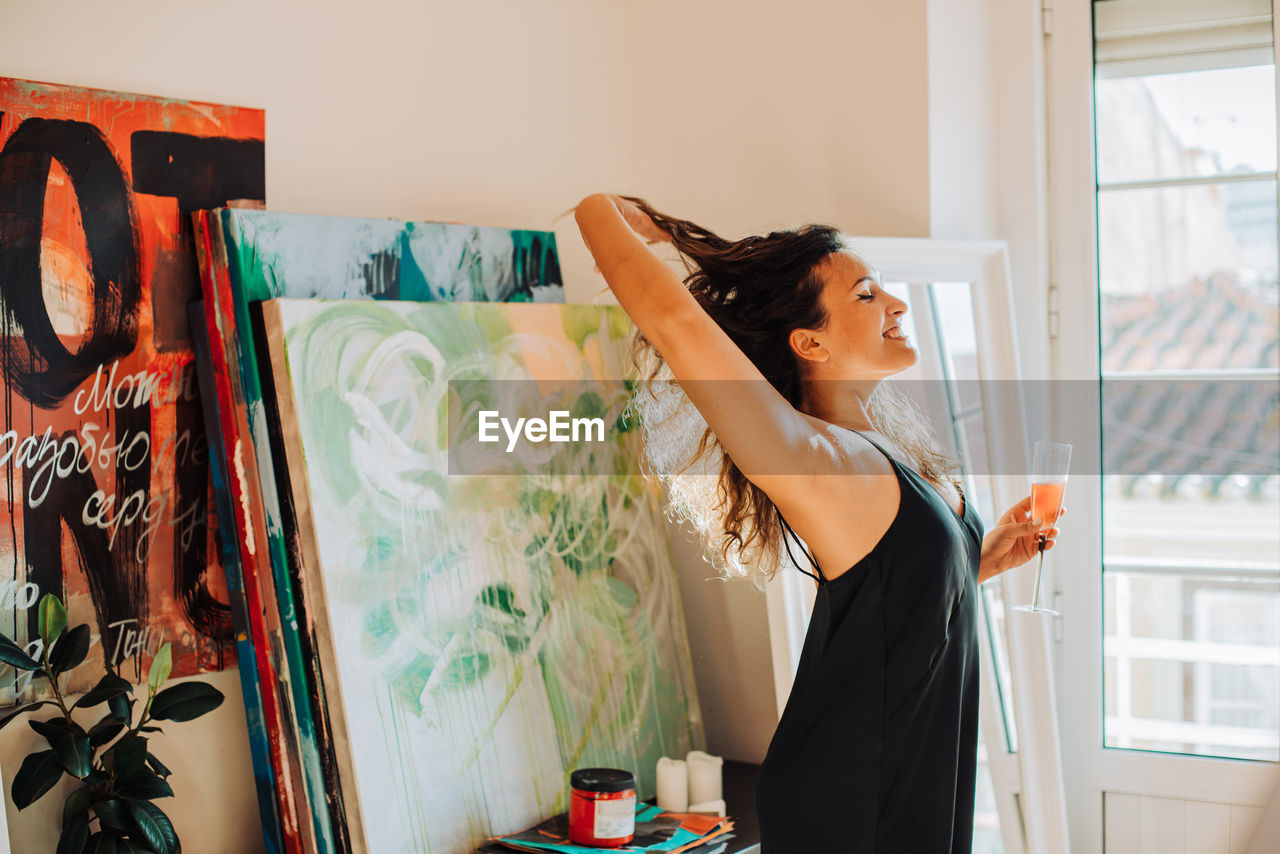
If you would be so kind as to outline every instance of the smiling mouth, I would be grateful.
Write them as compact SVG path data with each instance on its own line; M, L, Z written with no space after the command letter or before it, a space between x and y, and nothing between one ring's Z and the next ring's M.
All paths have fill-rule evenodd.
M905 340L909 337L902 331L900 327L894 327L883 334L883 337L892 340Z

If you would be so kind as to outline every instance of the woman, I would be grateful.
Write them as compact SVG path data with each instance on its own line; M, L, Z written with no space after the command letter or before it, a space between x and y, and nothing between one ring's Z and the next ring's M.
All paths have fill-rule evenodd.
M773 574L789 534L802 542L819 587L795 682L760 773L755 798L764 854L832 852L955 852L971 850L978 708L977 584L1034 557L1042 520L1030 518L1030 496L1013 506L987 534L922 419L880 381L913 365L919 356L899 327L907 305L885 291L875 270L850 250L839 231L819 224L730 242L692 223L661 214L639 199L596 193L576 207L577 224L599 270L660 364L666 365L708 428L696 452L722 456L714 514L686 499L685 508L720 544L718 562L726 571L759 579ZM646 243L672 242L692 269L684 282ZM1052 548L1058 528L1048 527L1046 548Z

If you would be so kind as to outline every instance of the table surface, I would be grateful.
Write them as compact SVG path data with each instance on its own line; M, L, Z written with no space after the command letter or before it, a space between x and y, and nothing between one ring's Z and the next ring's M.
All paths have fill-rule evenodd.
M758 764L726 760L724 764L723 784L727 813L734 821L733 837L725 854L752 854L759 851L759 833L755 812L754 789L760 767Z

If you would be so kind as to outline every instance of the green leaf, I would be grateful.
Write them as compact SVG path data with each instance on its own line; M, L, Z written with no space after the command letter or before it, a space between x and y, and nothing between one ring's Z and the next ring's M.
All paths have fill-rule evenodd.
M165 642L155 656L151 664L148 677L148 684L151 694L156 693L168 678L172 668L172 655L170 642Z
M93 804L93 794L91 786L86 785L75 790L68 796L64 806L62 823L65 830L77 815L85 813Z
M38 633L44 643L46 649L50 648L62 633L67 623L67 613L62 603L56 595L47 592L38 605Z
M86 843L89 837L89 815L81 810L69 823L64 822L64 825L55 854L81 854L85 849Z
M150 812L144 808L143 802L132 800L127 800L126 805L139 831L150 849L161 854L167 854L172 850L165 826ZM173 827L162 814L169 834L173 834ZM176 843L176 833L173 838Z
M24 760L12 783L11 792L16 807L21 810L38 799L51 789L62 776L63 768L52 749L29 754Z
M169 818L158 806L146 801L127 801L129 807L136 821L138 822L137 811L144 812L154 821L160 830L166 846L164 848L153 846L160 854L179 854L181 847L175 830Z
M10 711L3 719L0 719L0 729L22 714L30 712L45 705L54 705L53 701L40 701L28 705L19 707Z
M109 742L124 729L125 724L114 717L108 716L100 721L91 728L88 733L92 747L99 747Z
M63 718L55 718L47 721L29 721L31 728L45 737L57 756L58 760L69 773L81 780L90 771L92 753L88 736L78 725Z
M150 717L159 720L188 721L200 716L218 707L223 702L224 694L212 686L201 682L187 682L165 689L157 694L151 706Z
M117 854L155 854L151 848L126 837L122 837L116 839L117 849Z
M33 671L42 669L41 663L33 659L20 647L6 636L0 635L0 660L21 670Z
M116 789L118 794L130 798L151 800L156 798L173 797L174 793L170 785L159 777L149 772L141 772L122 782L117 782Z
M62 728L57 736L51 736L47 733L43 733L53 748L58 760L66 771L78 779L83 779L91 769L92 750L88 736L77 724L67 728Z
M148 752L146 756L147 764L161 777L166 779L172 772L156 757L152 753Z
M107 768L113 771L118 781L128 779L144 770L147 750L147 739L135 734L128 734L106 751L103 755L103 761Z
M127 833L134 827L125 801L118 798L114 798L94 804L93 808L103 827Z
M29 726L39 734L49 739L67 732L70 726L65 718L53 718L45 721L33 720L29 721Z
M107 702L112 716L124 722L130 722L132 719L132 710L134 702L133 698L129 695L123 694L119 694L109 698Z
M90 645L90 630L88 624L82 624L66 632L54 646L49 655L50 668L55 672L66 672L83 662L88 652Z
M96 686L78 700L74 707L81 707L88 708L104 702L117 695L131 693L133 689L132 684L113 673L106 673L99 681Z
M91 835L88 843L85 849L86 854L118 854L118 850L115 837L109 833L100 831Z

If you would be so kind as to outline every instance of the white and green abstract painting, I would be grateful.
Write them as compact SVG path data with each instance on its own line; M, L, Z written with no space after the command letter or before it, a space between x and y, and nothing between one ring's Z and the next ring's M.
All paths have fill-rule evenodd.
M642 798L654 796L656 760L704 746L680 603L655 489L639 475L638 431L629 430L624 364L630 325L619 309L547 304L470 304L273 300L264 311L294 497L305 582L318 606L313 616L326 682L339 688L328 697L348 808L360 810L358 850L468 854L489 836L526 827L567 808L568 773L577 767L608 766L635 771ZM528 415L535 405L599 417L608 426L603 440L531 445L529 474L457 474L450 467L450 434L467 433L481 409ZM471 459L465 470L484 471L484 461Z

